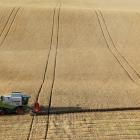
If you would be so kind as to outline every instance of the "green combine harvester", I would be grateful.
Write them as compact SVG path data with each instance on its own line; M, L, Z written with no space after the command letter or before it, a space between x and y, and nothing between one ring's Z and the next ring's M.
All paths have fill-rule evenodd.
M8 96L0 96L0 115L9 114L14 114L12 113L20 115L26 114L25 113L30 111L30 106L29 108L28 103L30 96L28 96L25 94L21 92L13 92Z

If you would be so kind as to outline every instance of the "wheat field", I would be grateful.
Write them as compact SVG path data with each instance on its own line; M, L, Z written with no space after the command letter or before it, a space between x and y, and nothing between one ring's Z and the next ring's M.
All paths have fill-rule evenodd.
M101 140L140 139L140 77L140 24L140 2L137 0L128 0L120 1L110 0L106 1L102 0L49 0L0 0L0 94L5 95L13 91L19 91L24 92L31 96L29 103L30 106L37 100L42 106L46 107L48 111L48 115L36 116L30 116L30 114L20 115L10 115L0 116L0 140L78 140Z

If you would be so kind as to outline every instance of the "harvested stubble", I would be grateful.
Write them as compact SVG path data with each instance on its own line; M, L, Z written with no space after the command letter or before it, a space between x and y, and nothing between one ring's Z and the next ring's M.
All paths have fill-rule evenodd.
M109 140L134 139L140 139L140 126L139 121L140 123L140 117L139 119L140 112L136 111L128 111L124 112L102 112L94 113L96 112L84 113L65 114L61 115L54 115L50 116L50 119L49 128L47 140L67 140L71 139L76 140L97 140L95 139L102 140Z
M0 139L3 140L18 140L16 139L26 140L27 138L28 133L29 133L31 118L32 117L28 115L24 115L24 117L22 116L4 116L0 117Z

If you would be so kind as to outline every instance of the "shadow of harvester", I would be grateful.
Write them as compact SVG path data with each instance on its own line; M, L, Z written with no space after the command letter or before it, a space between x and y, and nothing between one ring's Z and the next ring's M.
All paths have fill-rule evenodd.
M41 110L47 111L49 115L50 113L50 115L53 114L51 115L55 114L59 114L74 113L89 112L110 112L114 111L112 112L123 111L138 110L140 110L140 107L128 107L114 108L108 108L94 109L90 109L79 107L51 107L49 110L47 107L41 106Z

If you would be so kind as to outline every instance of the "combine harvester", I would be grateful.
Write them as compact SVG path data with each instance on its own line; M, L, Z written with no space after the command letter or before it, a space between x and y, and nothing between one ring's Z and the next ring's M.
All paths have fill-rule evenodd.
M39 103L37 102L34 103L33 107L28 106L28 103L30 96L27 95L21 92L13 92L8 96L0 96L0 115L4 115L7 114L5 115L11 114L24 115L22 114L29 113L29 111L31 115L44 115L49 113L46 111L41 111L41 109Z

